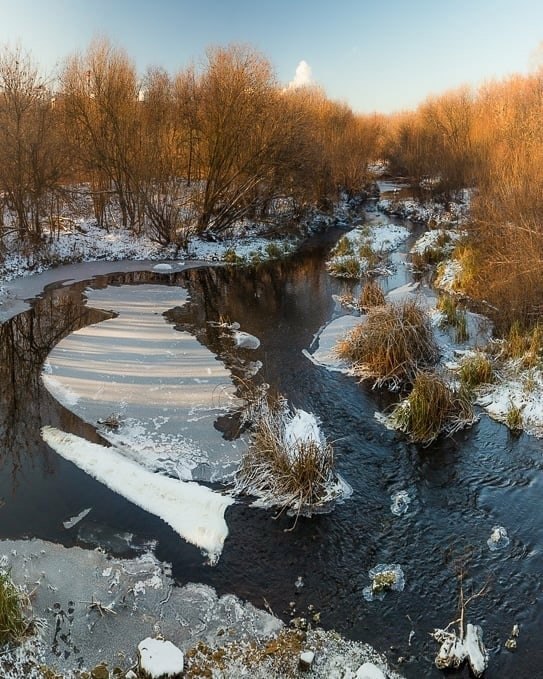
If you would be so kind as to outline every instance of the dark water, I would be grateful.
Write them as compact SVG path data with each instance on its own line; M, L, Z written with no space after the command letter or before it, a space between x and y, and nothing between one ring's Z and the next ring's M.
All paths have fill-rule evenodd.
M439 677L432 663L437 646L427 635L436 626L443 627L457 616L458 574L462 569L465 592L488 586L486 593L470 605L468 620L481 624L492 656L486 677L543 677L541 582L543 533L543 470L541 442L525 436L513 439L505 428L484 417L472 429L423 449L410 444L375 421L374 411L390 402L390 397L341 374L328 372L302 356L317 332L337 311L332 295L345 292L345 285L325 274L322 262L341 232L333 230L313 240L304 251L288 261L262 265L256 269L210 268L188 271L167 279L147 273L104 275L89 283L96 286L150 282L187 286L191 299L190 308L169 319L194 330L201 341L218 353L228 354L207 322L227 317L261 339L261 347L250 356L263 362L263 378L287 396L295 406L317 413L328 438L335 442L338 469L353 488L353 496L329 514L301 520L292 531L293 519L238 503L226 511L230 534L217 567L205 566L199 550L187 544L163 522L130 504L52 452L39 438L41 424L51 424L98 442L99 435L53 400L38 379L42 365L52 346L73 330L108 316L85 306L83 292L89 282L46 291L32 309L0 327L0 456L0 499L0 537L34 537L83 546L107 545L117 553L126 553L126 534L133 534L133 546L155 540L157 557L171 562L178 582L199 581L250 600L261 608L266 601L277 615L287 618L290 600L301 613L312 603L321 613L322 626L336 628L348 637L373 643L406 677ZM407 581L403 593L389 593L383 602L365 602L361 592L369 583L368 570L378 563L400 563ZM414 499L407 515L398 518L390 513L390 494L404 488ZM512 543L504 550L490 553L486 543L494 525L506 526ZM520 625L519 650L513 655L502 647L514 622ZM61 523L85 507L94 507L88 519L68 531ZM401 266L393 284L401 284L406 275ZM304 579L303 589L293 586L299 575ZM450 676L468 676L466 669Z

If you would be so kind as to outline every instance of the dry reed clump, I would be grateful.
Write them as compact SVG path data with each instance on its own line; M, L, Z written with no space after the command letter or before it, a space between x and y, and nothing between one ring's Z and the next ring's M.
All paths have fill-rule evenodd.
M253 393L253 399L249 404L249 418L252 422L251 443L242 460L236 476L235 492L256 495L264 505L275 506L282 510L292 510L297 514L309 515L315 509L324 505L339 496L339 488L334 470L334 448L321 437L317 440L313 435L295 437L288 429L294 418L284 398L271 396L264 389Z
M0 570L0 647L8 643L20 641L29 628L29 622L25 617L23 612L26 596L13 582L9 572Z
M467 389L471 390L483 384L489 384L494 382L495 378L494 367L490 358L485 354L481 352L476 352L463 359L460 365L459 372L460 383Z
M437 301L436 307L443 315L443 319L440 324L441 328L449 327L453 328L455 332L455 341L458 343L466 342L469 338L469 334L466 313L464 309L460 307L458 301L450 295L446 294L442 294Z
M442 433L450 435L475 421L475 415L469 397L463 389L456 394L439 374L428 372L420 372L415 379L412 390L408 397L394 408L389 419L392 426L408 435L409 439L413 442L428 445L436 439Z
M335 351L337 356L351 363L355 374L363 378L373 379L375 386L387 386L392 389L397 389L403 385L412 383L419 370L435 364L439 356L438 350L427 314L416 301L409 300L399 304L388 304L384 306L370 308L364 321L352 330L336 344Z
M499 357L505 359L519 360L522 366L526 368L534 367L541 362L543 350L543 325L537 324L530 329L525 330L521 328L520 323L514 322L499 349Z
M372 279L365 283L361 291L359 299L359 307L362 309L367 309L378 306L383 306L385 303L385 296L383 291L379 284L376 280Z

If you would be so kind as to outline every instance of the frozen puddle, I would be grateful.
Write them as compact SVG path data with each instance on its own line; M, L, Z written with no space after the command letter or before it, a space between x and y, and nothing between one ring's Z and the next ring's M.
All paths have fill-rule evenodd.
M243 441L226 441L214 426L215 419L232 409L234 389L230 373L215 355L188 333L175 330L162 315L166 310L185 304L188 295L183 288L157 285L116 286L86 292L89 306L115 312L116 317L81 329L64 338L50 353L42 375L45 385L55 398L85 421L100 426L101 434L127 456L149 469L182 479L221 480L236 469L244 449Z

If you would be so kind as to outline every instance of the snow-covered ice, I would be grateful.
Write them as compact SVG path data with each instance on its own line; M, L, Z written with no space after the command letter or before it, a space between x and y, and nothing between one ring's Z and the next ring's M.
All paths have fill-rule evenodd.
M204 551L212 564L218 560L228 533L228 529L224 516L225 509L233 503L233 499L215 492L194 482L184 482L150 472L121 454L117 450L89 442L77 436L63 432L52 427L44 427L41 432L45 442L64 458L74 464L97 480L143 509L161 518L186 540Z
M127 456L150 469L185 479L219 480L236 470L244 448L244 440L226 441L214 425L218 416L226 414L237 405L231 374L221 361L190 333L177 331L162 315L166 310L184 305L188 296L184 287L147 285L117 286L87 291L88 305L114 312L116 316L72 333L59 342L49 354L42 378L49 391L64 405L90 424L100 423L101 434ZM108 428L107 422L112 416L117 426Z
M312 353L304 350L304 355L315 363L322 365L332 370L343 372L349 372L349 367L347 363L335 355L334 348L338 340L344 336L363 321L365 317L345 315L335 319L326 325L318 334L316 340L319 343L317 349Z

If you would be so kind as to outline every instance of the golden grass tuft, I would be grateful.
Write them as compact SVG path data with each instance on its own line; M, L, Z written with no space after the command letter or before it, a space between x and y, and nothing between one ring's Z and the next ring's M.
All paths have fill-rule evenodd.
M408 397L394 408L390 416L390 421L393 427L405 433L412 442L428 445L432 442L441 434L452 434L467 425L473 423L475 417L471 403L465 389L456 394L440 375L430 372L420 372L415 379L412 390Z
M298 514L310 514L314 509L327 503L333 499L330 487L335 481L333 447L325 441L316 441L310 438L287 441L286 425L292 416L284 398L271 396L263 390L254 393L255 399L249 406L251 425L251 443L242 460L236 476L235 492L256 495L266 505L277 506L284 510L293 510Z
M385 296L383 291L379 284L376 280L372 279L365 283L361 291L359 299L359 306L363 309L367 309L373 307L385 305Z
M337 356L351 363L356 374L363 378L373 379L376 386L387 386L394 389L413 382L419 370L435 364L439 356L438 351L427 314L416 301L409 300L399 304L391 304L370 308L365 319L336 344L335 351Z
M493 364L490 358L482 352L476 352L463 359L460 365L459 372L460 383L469 390L471 390L483 384L489 384L494 382L495 376Z
M23 614L23 610L27 597L13 582L9 572L0 570L0 646L10 643L19 641L23 638L29 627L29 623Z

